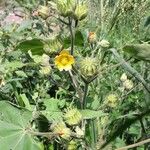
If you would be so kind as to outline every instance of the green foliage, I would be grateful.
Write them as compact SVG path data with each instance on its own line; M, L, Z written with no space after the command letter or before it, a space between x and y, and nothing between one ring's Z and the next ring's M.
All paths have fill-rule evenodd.
M143 44L139 44L131 45L127 45L124 47L123 48L124 51L128 52L132 56L140 60L149 61L150 61L150 44L145 43Z
M32 113L26 110L21 110L18 108L16 108L7 102L3 101L1 101L0 104L0 111L1 109L0 116L0 142L1 148L7 149L18 150L26 150L24 149L33 150L43 150L42 145L34 140L33 137L30 132L30 125L29 125L32 118Z
M44 45L42 41L38 39L33 39L31 40L27 40L22 42L17 45L16 50L21 50L22 52L26 52L26 53L30 50L31 51L33 55L40 55L44 53L44 48L43 50Z
M142 0L138 1L128 0L110 0L106 1L102 0L87 1L67 0L54 1L46 0L12 0L7 3L3 16L0 13L0 22L1 26L0 33L0 97L2 101L0 101L0 149L13 150L27 150L68 149L76 146L80 150L87 148L95 150L102 149L115 149L139 142L147 138L150 133L149 129L150 119L149 115L150 85L150 63L150 48L149 39L150 35L149 20L149 0ZM137 149L148 149L148 143L138 147ZM15 13L10 15L14 19L6 21L10 13ZM16 20L19 16L22 21ZM88 16L87 10L83 8L88 8Z
M82 33L80 31L76 31L75 36L76 37L75 40L74 45L79 47L83 47L84 45L84 39ZM63 40L64 47L66 48L70 47L71 41L70 37L66 38Z

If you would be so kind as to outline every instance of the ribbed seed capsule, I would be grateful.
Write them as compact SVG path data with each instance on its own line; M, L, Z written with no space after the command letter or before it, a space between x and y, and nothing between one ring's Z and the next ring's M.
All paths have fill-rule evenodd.
M60 15L64 17L72 16L73 13L75 9L76 5L75 0L58 0L57 4L57 8Z
M81 114L77 108L73 108L66 110L66 111L64 115L65 122L69 125L70 125L70 126L79 124L82 119L82 115Z
M106 96L105 102L106 106L113 108L116 107L116 106L118 102L118 98L117 94L108 94L110 95Z
M57 39L53 39L49 41L44 45L44 51L48 54L52 54L61 50L62 46L61 42Z
M46 76L50 74L52 69L50 65L48 66L41 66L40 72L41 74Z
M38 9L38 14L44 19L46 19L49 15L49 8L45 6L40 5Z
M97 59L90 57L85 57L87 58L83 58L80 63L80 67L79 65L81 74L85 76L85 77L89 77L95 75L98 71L98 64Z
M77 150L77 142L73 140L72 140L68 143L67 148L67 150Z
M87 16L88 8L87 10L87 5L85 4L78 4L76 7L75 12L73 14L73 18L76 20L82 20Z
M57 134L62 138L68 140L70 138L71 134L71 130L68 128L66 126L64 122L59 122L61 123L56 123L52 125L52 127L53 133Z

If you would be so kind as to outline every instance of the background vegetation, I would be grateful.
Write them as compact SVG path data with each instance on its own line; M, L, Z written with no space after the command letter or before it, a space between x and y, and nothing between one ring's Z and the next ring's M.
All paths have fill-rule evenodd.
M61 1L39 0L13 0L6 2L0 0L0 87L0 149L10 150L58 150L62 149L73 150L83 149L92 150L100 149L113 150L117 149L122 150L130 148L134 150L148 150L150 147L150 81L150 13L149 11L150 5L150 0L85 0L83 4L87 6L87 13L85 7L79 14L84 18L79 20L78 16L68 14L64 16L65 11L60 12L62 8L61 2L72 2L71 0ZM68 50L75 60L71 71L60 71L56 63L56 57L61 55L60 53L63 49ZM82 1L77 0L78 4ZM90 37L91 32L93 36Z

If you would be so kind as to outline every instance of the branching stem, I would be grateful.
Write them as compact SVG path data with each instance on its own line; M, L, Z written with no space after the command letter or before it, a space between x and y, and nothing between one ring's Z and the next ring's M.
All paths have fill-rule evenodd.
M150 138L145 140L144 140L140 142L133 144L120 148L116 149L117 150L126 150L136 147L140 146L147 143L150 143Z

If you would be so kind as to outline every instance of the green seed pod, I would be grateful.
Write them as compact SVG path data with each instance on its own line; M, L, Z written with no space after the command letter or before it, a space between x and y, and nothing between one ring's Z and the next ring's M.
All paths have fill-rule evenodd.
M61 123L57 123L53 124L51 128L52 128L53 133L57 134L62 138L68 140L69 140L69 139L71 135L71 130L68 128L66 126L64 122L59 122Z
M86 77L90 77L94 75L98 72L98 63L96 59L95 58L87 57L85 58L84 58L81 60L80 64L79 68L80 66L80 70L81 74L85 76Z
M51 68L50 64L49 66L42 66L40 70L40 72L42 75L46 75L45 76L50 74L52 69Z
M82 19L86 18L88 10L87 5L85 4L78 4L76 7L75 12L73 14L73 18L76 20L84 20Z
M67 148L67 150L77 150L77 142L73 140L72 140L68 143Z
M49 66L50 64L49 63L50 57L48 55L44 54L42 56L41 65L44 66Z
M61 50L62 46L61 42L57 39L55 39L48 41L44 46L44 51L48 54L52 54Z
M44 19L46 19L49 15L49 8L45 6L40 5L37 11L38 11L38 14Z
M110 95L106 96L105 103L106 106L113 108L117 106L118 100L118 95L116 94L108 94Z
M101 47L106 48L107 48L111 45L110 44L107 40L102 40L98 43Z
M120 78L121 81L124 82L127 80L127 75L124 73L123 73Z
M127 79L127 80L123 82L123 87L127 90L131 90L134 86L133 82L132 81L132 80Z
M82 119L82 115L81 114L78 110L77 108L70 108L72 109L67 109L64 115L65 122L69 125L71 125L71 126L79 124Z
M72 16L73 13L75 9L76 5L76 4L75 0L58 0L57 5L57 9L60 15L64 17L67 17Z

